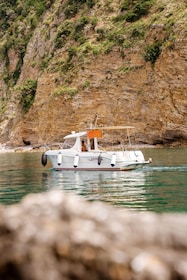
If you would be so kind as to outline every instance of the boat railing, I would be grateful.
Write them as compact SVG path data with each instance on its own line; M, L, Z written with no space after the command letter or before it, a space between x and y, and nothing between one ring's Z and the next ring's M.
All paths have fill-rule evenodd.
M54 143L46 144L43 146L47 149L53 149L51 150L58 148L62 149L63 147L63 143L59 142L60 143L56 142Z
M111 144L107 145L103 145L105 146L99 145L99 149L103 151L120 151L131 150L133 147L131 145L125 144Z

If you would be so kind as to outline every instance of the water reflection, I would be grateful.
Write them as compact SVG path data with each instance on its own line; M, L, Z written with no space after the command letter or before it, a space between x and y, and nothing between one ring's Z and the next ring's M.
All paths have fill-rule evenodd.
M125 172L121 171L109 172L93 171L89 172L81 171L73 172L75 171L51 171L51 173L43 173L43 184L48 190L55 189L76 194L80 196L82 199L91 201L94 200L104 201L117 206L124 206L124 204L128 206L128 201L132 203L137 203L137 198L146 193L145 184L145 173L141 171L137 171Z

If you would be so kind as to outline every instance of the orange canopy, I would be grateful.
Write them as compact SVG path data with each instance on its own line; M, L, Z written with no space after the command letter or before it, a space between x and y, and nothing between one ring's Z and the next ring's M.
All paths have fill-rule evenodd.
M87 136L89 139L97 137L95 138L102 138L102 130L98 129L91 129L93 130L88 130L87 132Z

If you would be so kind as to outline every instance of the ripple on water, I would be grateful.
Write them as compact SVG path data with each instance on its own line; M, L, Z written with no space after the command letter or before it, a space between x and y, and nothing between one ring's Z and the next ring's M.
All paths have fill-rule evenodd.
M153 157L153 164L137 171L121 172L123 171L113 172L107 171L103 172L91 171L61 171L57 172L47 167L43 168L40 161L41 153L13 154L4 155L0 157L0 202L4 204L10 204L19 203L22 198L29 193L44 192L52 190L56 190L63 192L71 193L78 196L82 200L97 201L101 201L123 209L127 208L131 210L163 212L187 212L187 208L186 204L187 198L187 166L186 162L187 154L187 149L180 150L176 149L169 150L167 149L149 149L145 151L146 158Z

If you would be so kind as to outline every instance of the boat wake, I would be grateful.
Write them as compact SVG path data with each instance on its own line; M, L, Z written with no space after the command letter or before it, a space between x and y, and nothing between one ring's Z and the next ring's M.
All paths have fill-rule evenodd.
M144 169L144 171L148 170L147 171L164 172L171 172L175 171L180 172L180 171L182 172L187 171L187 165L179 165L175 166L151 166Z

